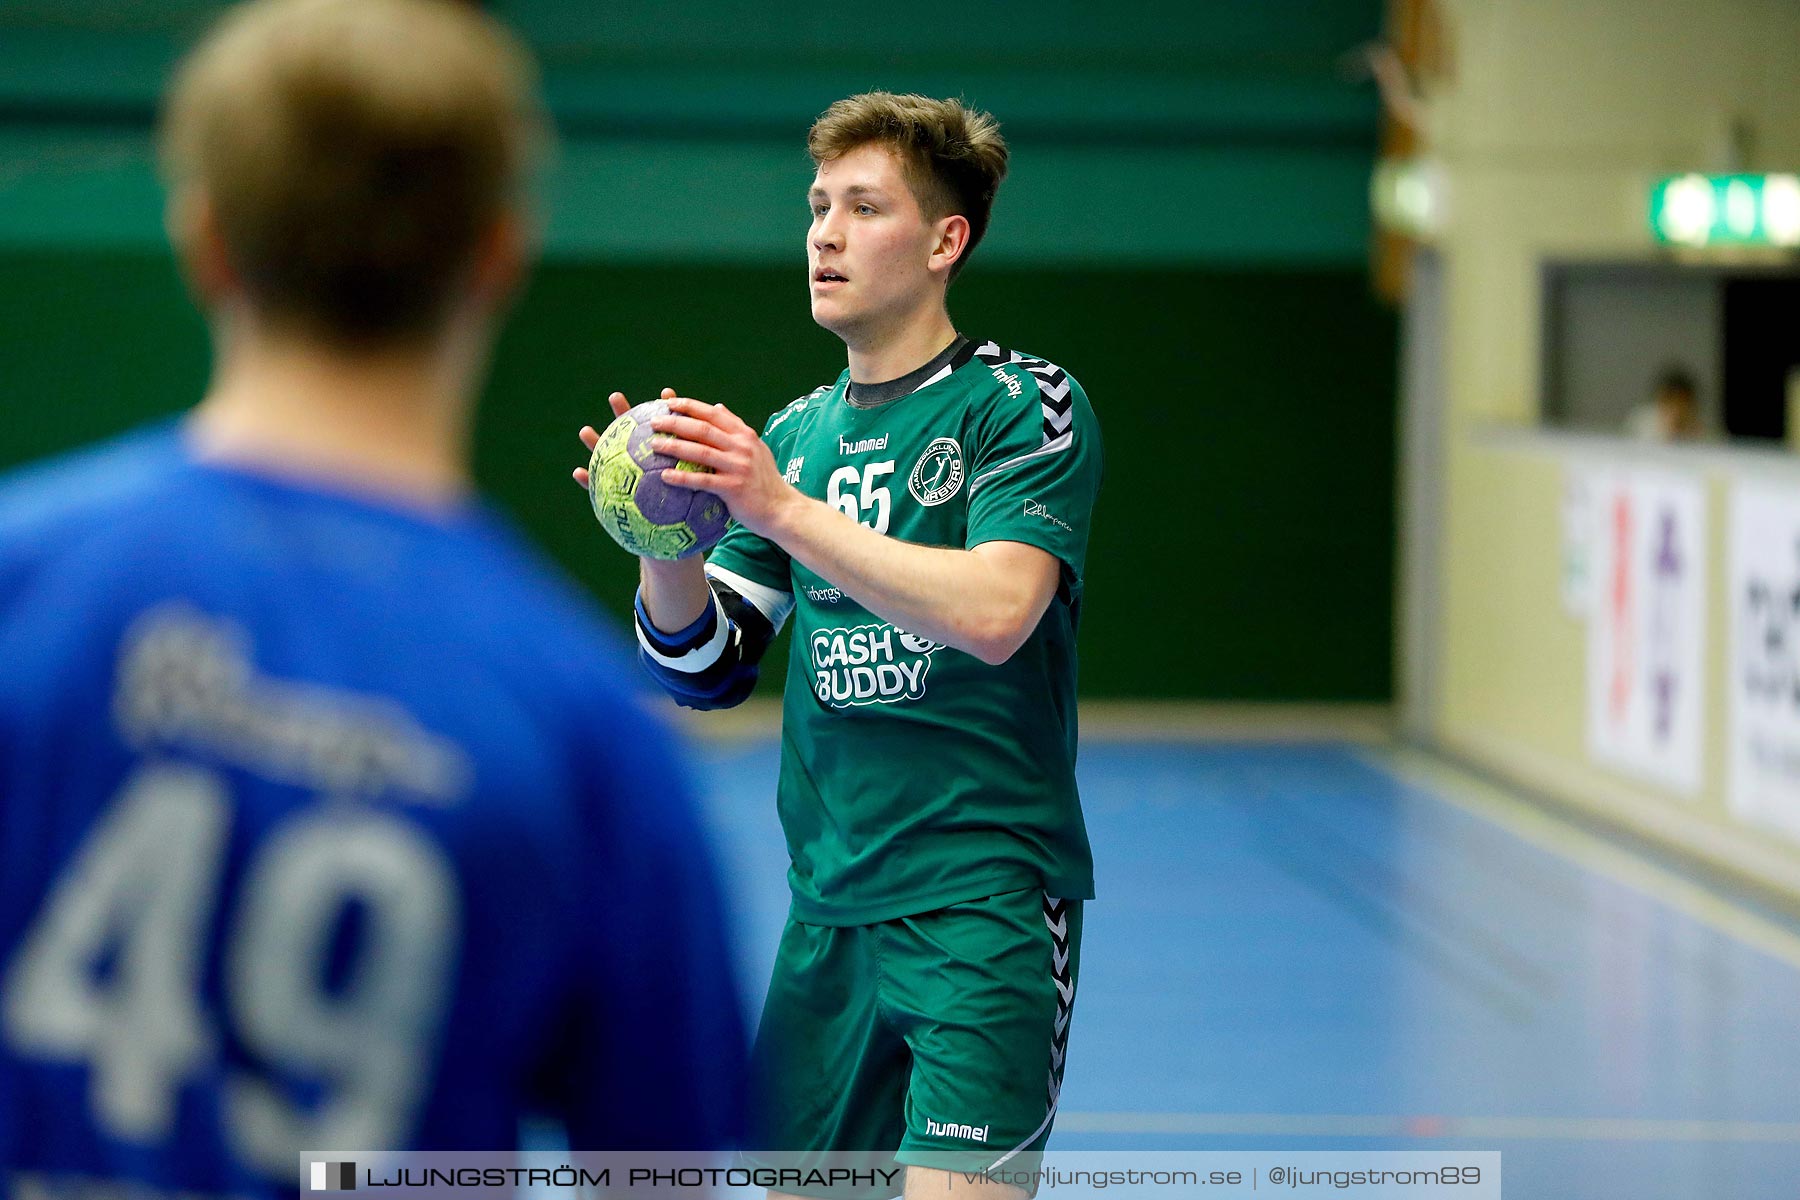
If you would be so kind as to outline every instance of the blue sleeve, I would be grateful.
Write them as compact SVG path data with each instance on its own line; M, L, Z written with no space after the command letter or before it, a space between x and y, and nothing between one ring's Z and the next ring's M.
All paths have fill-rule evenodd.
M700 832L690 791L680 771L677 742L648 719L626 739L615 729L607 742L630 749L595 763L594 812L605 815L594 826L576 929L587 937L588 951L572 997L571 1025L557 1087L573 1150L715 1150L736 1147L744 1129L745 1030L711 854Z

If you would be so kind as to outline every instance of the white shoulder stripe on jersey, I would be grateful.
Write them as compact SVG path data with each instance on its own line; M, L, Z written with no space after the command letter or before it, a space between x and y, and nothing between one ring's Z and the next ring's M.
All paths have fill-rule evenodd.
M916 392L943 380L949 376L955 368L955 363L947 363L944 367L919 384L912 391Z
M719 661L728 645L730 628L717 600L709 591L709 601L715 621L715 633L706 643L682 654L673 656L663 653L649 638L640 620L634 622L640 645L653 661L666 668L683 673L696 674L706 670Z
M757 608L769 622L775 634L779 634L795 605L794 594L763 585L709 562L704 568L707 575L727 585Z
M969 483L969 494L971 498L988 480L1001 473L1035 459L1069 449L1073 442L1073 430L1071 429L1033 451L1006 461L993 467L974 477Z

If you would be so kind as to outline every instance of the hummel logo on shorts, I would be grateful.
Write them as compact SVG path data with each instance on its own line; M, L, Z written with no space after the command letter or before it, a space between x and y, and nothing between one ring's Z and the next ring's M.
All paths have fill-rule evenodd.
M963 1138L985 1143L988 1139L989 1126L974 1127L964 1124L941 1124L926 1117L927 1132L934 1135Z

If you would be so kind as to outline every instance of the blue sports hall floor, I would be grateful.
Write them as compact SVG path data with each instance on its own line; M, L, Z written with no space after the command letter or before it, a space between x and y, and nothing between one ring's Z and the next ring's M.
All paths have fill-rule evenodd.
M1296 1150L1499 1150L1507 1200L1791 1200L1800 1194L1800 924L1642 851L1574 825L1497 788L1411 752L1331 741L1288 743L1086 741L1079 774L1097 864L1099 900L1090 904L1070 1055L1054 1146L1089 1149ZM772 739L712 745L701 778L735 910L746 992L754 1014L785 910L784 855L772 803L778 752Z

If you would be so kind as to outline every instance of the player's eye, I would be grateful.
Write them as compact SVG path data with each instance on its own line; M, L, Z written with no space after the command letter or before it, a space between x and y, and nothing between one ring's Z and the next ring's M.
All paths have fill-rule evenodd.
M865 204L861 204L857 206L857 212L863 214L873 214L875 211L871 205Z
M815 218L824 216L828 209L828 205L821 203L815 203L810 205L810 209L812 214Z

